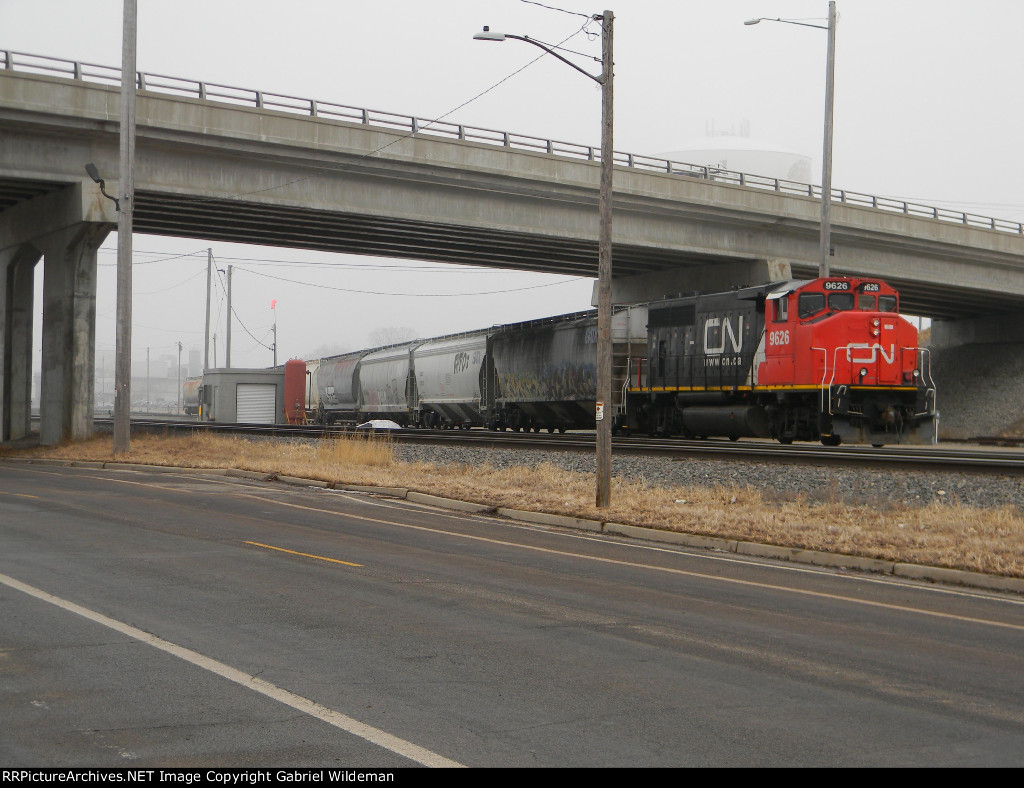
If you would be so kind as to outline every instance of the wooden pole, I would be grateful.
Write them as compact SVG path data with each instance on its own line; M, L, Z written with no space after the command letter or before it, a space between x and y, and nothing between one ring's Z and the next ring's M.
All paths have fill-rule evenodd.
M613 138L613 31L614 14L606 9L602 17L602 143L599 203L598 319L596 443L596 506L604 509L611 505L611 431L614 414L612 395L612 369L611 292L612 264L612 208L614 153Z
M136 58L137 0L124 0L123 21L123 40L120 111L120 193L118 223L115 372L115 393L113 451L115 455L128 453L130 445L132 302L132 244L134 196L135 110L137 70Z

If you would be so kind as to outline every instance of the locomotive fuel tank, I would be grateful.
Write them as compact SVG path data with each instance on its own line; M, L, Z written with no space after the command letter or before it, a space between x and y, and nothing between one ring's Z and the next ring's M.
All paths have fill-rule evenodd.
M724 406L704 406L698 405L682 409L682 423L686 432L696 436L721 436L733 439L754 437L759 438L771 438L770 421L768 415L762 407L754 405Z

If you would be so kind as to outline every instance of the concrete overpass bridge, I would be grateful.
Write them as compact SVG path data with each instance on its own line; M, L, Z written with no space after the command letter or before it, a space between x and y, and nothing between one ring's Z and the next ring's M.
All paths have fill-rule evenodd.
M145 233L591 276L597 268L599 150L584 146L280 95L140 73L138 77L135 231ZM116 223L113 206L84 174L85 163L95 163L113 194L117 192L120 69L0 51L0 336L3 413L0 439L17 438L28 430L33 270L44 257L42 441L48 443L89 434L92 414L96 250ZM614 300L641 302L669 294L814 275L817 270L819 187L617 152L614 197ZM882 277L902 290L904 311L938 319L971 332L992 315L1024 310L1024 226L1010 222L836 190L832 191L832 271Z

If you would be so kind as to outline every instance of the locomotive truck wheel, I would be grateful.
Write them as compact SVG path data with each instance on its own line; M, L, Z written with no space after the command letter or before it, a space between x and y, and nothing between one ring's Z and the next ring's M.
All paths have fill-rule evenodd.
M841 438L836 435L828 435L826 436L821 436L820 441L822 445L832 447L839 446L841 443Z

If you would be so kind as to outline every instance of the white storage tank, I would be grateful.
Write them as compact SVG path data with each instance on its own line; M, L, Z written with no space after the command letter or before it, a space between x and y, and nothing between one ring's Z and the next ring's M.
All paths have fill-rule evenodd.
M812 182L812 157L772 143L743 136L716 136L686 142L680 147L672 151L655 154L657 158L663 158L670 161L710 167L717 169L807 184Z

